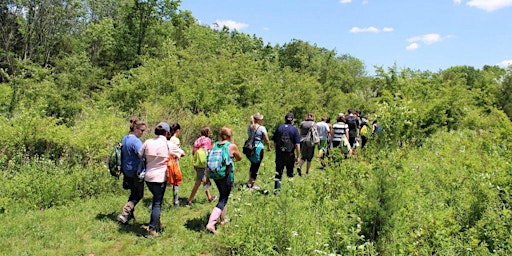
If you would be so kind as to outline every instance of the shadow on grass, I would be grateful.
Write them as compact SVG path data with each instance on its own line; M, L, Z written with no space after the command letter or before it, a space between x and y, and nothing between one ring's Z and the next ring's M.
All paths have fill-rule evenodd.
M205 232L206 228L205 230L206 225L208 222L210 213L209 212L200 217L188 220L185 224L185 227L190 230L192 231L199 232Z
M101 213L96 215L96 219L99 220L109 220L118 223L118 228L120 232L128 233L132 233L138 236L148 237L147 236L148 232L147 227L148 226L138 222L136 220L130 220L128 223L124 224L117 221L117 217L118 213L114 212L111 213L107 214L103 214Z

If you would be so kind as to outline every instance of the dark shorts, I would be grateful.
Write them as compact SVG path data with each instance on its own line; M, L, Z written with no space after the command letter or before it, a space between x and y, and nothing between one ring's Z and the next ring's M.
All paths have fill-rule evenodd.
M311 162L314 155L315 146L306 146L304 141L302 141L300 145L301 149L301 159L308 162Z

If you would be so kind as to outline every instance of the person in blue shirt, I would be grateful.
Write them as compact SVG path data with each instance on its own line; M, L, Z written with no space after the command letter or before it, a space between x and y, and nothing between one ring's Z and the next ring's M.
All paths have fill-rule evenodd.
M275 160L276 166L276 170L274 190L274 194L276 194L280 191L281 185L281 181L284 168L286 168L288 177L294 177L294 166L298 161L300 157L300 136L298 130L292 123L294 119L294 115L291 113L287 113L285 117L285 123L278 126L273 134L272 139L274 142L275 146L274 146L276 154Z
M123 188L130 190L130 194L128 198L128 201L124 206L121 213L117 217L118 221L124 224L128 223L129 220L134 219L134 210L136 205L144 197L144 183L139 180L136 174L137 167L141 160L137 155L143 144L140 138L146 129L147 128L146 123L137 119L130 120L130 132L122 138L122 161L123 183Z

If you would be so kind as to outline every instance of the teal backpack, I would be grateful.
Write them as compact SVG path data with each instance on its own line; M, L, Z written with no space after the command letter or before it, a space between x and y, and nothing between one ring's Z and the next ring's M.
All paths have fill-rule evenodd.
M212 149L209 153L207 157L208 177L215 180L221 179L225 177L231 170L232 161L230 156L229 149L230 142L227 142L221 145L216 141Z

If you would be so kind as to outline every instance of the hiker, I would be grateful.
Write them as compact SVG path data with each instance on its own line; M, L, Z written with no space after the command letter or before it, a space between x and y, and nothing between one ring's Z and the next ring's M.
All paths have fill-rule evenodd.
M180 127L179 123L174 123L170 126L171 128L171 136L169 140L175 144L176 146L181 147L181 145L179 137L181 129L181 125Z
M292 123L294 119L294 115L291 113L287 113L285 116L285 123L278 126L274 132L272 137L276 154L275 160L276 170L274 190L274 194L276 194L280 191L282 175L285 167L287 171L287 176L291 178L294 176L294 164L298 163L298 159L300 156L300 138L298 130Z
M170 156L178 158L185 156L185 152L167 139L171 136L171 127L165 122L161 122L156 127L154 131L155 137L145 141L141 149L138 154L140 158L145 157L146 161L146 172L144 179L149 190L153 195L151 207L151 216L149 226L149 234L152 236L158 236L161 231L160 214L161 216L161 208L167 184L167 162Z
M349 133L349 142L351 146L352 150L349 152L349 156L350 155L354 154L357 144L356 145L357 140L358 132L360 124L359 119L356 114L356 111L349 109L348 112L348 116L345 117L346 123L348 125Z
M213 202L216 198L215 196L212 196L209 190L211 183L207 175L206 158L208 151L212 149L212 141L210 137L211 133L210 127L206 126L201 129L201 135L194 143L192 154L194 157L194 168L196 172L196 180L188 200L187 201L187 206L191 206L194 198L202 181L205 193L209 202Z
M377 120L374 120L372 124L372 135L377 135L382 133L382 128L378 122Z
M361 128L359 129L359 133L361 140L361 150L365 146L368 140L368 138L370 134L371 128L369 127L368 120L366 116L363 116L361 119Z
M179 137L180 133L181 127L178 123L174 123L169 127L171 128L171 132L167 138L178 147L181 148L180 144L181 145ZM179 206L179 187L178 185L174 185L172 186L173 190L173 204L174 208L178 208ZM179 161L177 158L176 161L179 167Z
M257 113L251 116L251 123L247 129L247 133L249 138L254 136L254 139L256 148L254 154L248 158L251 162L249 173L249 178L247 184L248 188L252 190L259 190L259 187L254 185L255 181L256 181L259 169L264 156L264 144L267 145L267 150L271 152L271 148L268 135L267 130L262 124L263 120L263 115Z
M330 134L331 132L330 127L327 121L328 118L324 116L325 117L321 117L321 121L317 123L316 124L318 131L320 142L318 145L318 155L321 160L322 165L323 167L325 163L323 161L324 157L327 155L328 147L329 147L328 142L330 138Z
M333 124L333 131L332 146L333 148L337 148L341 147L344 137L348 142L349 134L348 136L349 132L348 126L345 122L345 116L343 113L339 113L337 118L336 123ZM349 151L351 150L350 148Z
M302 166L306 161L306 175L308 175L311 167L312 157L313 159L315 149L315 145L308 145L305 140L307 135L309 131L315 124L315 117L313 113L307 113L305 120L301 122L299 126L300 137L300 144L301 156L300 160L298 164L297 171L299 176L303 176L301 171Z
M220 131L220 137L217 143L219 146L223 146L224 144L229 143L228 145L229 155L232 160L228 166L227 165L226 175L219 179L214 180L219 192L219 200L217 204L212 211L207 225L206 229L215 234L217 233L215 225L220 217L220 224L222 225L228 222L226 218L227 208L228 199L234 183L234 174L235 168L234 161L239 161L242 159L242 155L237 146L234 142L233 136L232 129L226 127L222 127ZM215 147L211 150L215 150Z
M140 138L146 129L147 127L145 122L137 119L130 120L130 128L129 134L125 135L122 140L122 151L121 155L122 159L123 184L123 188L131 190L128 199L128 201L124 206L121 213L117 217L118 221L124 224L128 223L128 221L135 218L134 213L135 207L144 195L144 183L140 182L136 174L136 170L141 160L137 155L143 144Z

